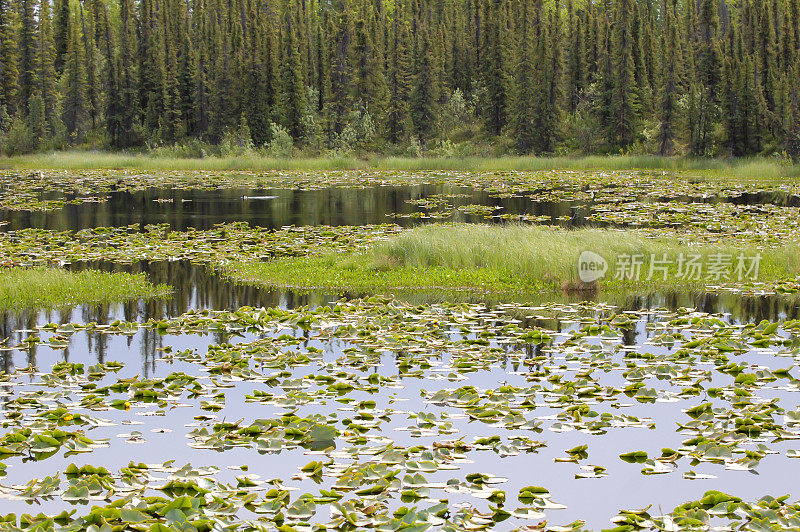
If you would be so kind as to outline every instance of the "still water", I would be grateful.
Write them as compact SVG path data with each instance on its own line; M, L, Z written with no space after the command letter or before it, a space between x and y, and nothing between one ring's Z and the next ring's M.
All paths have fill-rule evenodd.
M654 428L630 428L595 437L577 430L533 435L548 442L538 453L506 457L488 451L469 454L474 461L455 471L440 471L427 477L432 484L479 471L509 478L503 486L513 507L518 489L527 485L547 486L555 500L569 508L547 513L551 523L565 523L581 518L589 529L606 528L617 510L661 505L664 512L713 488L746 498L797 493L793 475L786 475L785 451L793 447L788 441L772 446L782 457L764 460L757 472L729 471L705 463L692 468L698 473L714 473L715 479L689 482L677 474L644 476L637 465L620 462L619 453L641 449L656 457L664 446L678 447L682 437L675 433L677 422L685 422L684 403L662 402L642 404L632 401L620 407L629 415L657 420ZM173 229L208 228L217 223L240 221L271 228L289 225L353 225L394 221L407 225L426 220L394 217L425 211L411 202L436 194L451 194L453 204L502 207L501 213L548 216L568 224L581 224L587 208L570 202L537 202L528 197L497 198L467 189L423 186L365 189L180 191L152 190L136 194L112 193L107 203L72 205L51 213L0 213L10 231L30 227L62 230L168 222ZM300 493L329 488L333 482L326 477L320 485L290 479L310 458L301 448L263 455L242 447L223 452L188 448L187 433L203 411L194 404L158 414L156 405L137 405L131 412L111 410L101 414L117 426L92 429L91 438L109 438L110 444L85 456L63 457L61 453L40 462L16 458L8 459L9 471L3 485L23 484L32 478L49 475L73 462L119 468L130 461L156 463L177 459L179 464L216 465L221 469L217 480L235 482L231 466L249 465L249 473L264 479L283 478ZM364 294L293 293L237 285L187 261L117 264L74 264L75 269L88 267L146 273L152 282L172 285L172 298L102 306L90 305L44 312L8 312L0 316L0 337L10 346L18 345L43 323L110 323L117 320L139 323L176 317L192 309L234 310L242 306L291 308L328 305L342 298L355 298ZM81 331L71 336L67 348L47 346L48 334L41 334L43 343L28 350L2 350L0 365L7 374L32 365L45 370L61 360L91 364L113 360L126 364L119 377L159 378L174 372L198 373L197 365L165 357L165 352L191 351L202 354L215 344L258 341L257 334L164 334L142 328L128 335ZM398 412L380 430L399 445L429 445L441 438L434 435L412 436L407 413L423 411L446 415L449 409L424 402L420 395L467 384L490 390L503 383L525 387L528 379L514 364L503 363L469 374L468 380L456 384L440 379L401 377L402 388L375 395L358 392L352 398L376 400L378 408L393 408ZM796 298L677 293L632 294L611 302L618 312L688 307L719 316L731 324L792 319L799 317ZM282 415L287 409L246 403L245 396L264 385L243 381L226 390L225 408L215 415L226 420L268 418ZM576 480L577 465L554 462L564 450L588 443L591 463L608 467L608 477ZM643 311L619 341L634 350L658 354L667 348L649 346L652 315ZM351 345L346 342L317 340L300 329L291 331L302 347L322 349L325 364L338 360ZM468 441L489 435L514 436L516 432L454 417L459 436ZM0 512L57 512L70 506L57 498L41 501L34 509L21 502L0 498ZM740 358L745 363L775 368L788 366L786 361L754 351ZM525 325L541 325L555 331L561 341L580 327L569 319L543 324L529 320ZM398 375L397 358L384 354L373 371L383 375ZM337 402L308 406L298 409L299 415L344 411ZM763 399L778 398L792 408L798 401L795 392L770 389ZM625 380L616 372L596 376L602 386L624 386ZM324 371L319 363L292 369L293 379ZM557 352L548 363L574 372L573 364ZM452 362L446 352L434 362L433 371ZM459 221L481 221L483 217L455 212ZM452 504L476 501L460 495L448 497ZM745 201L794 201L783 198L750 198ZM139 443L127 442L133 430L142 434ZM581 296L563 295L564 304L578 302ZM616 351L613 360L623 363L621 351ZM11 398L21 387L2 392ZM614 408L603 405L601 411L615 412ZM488 309L498 302L485 300Z
M397 187L389 186L363 189L329 188L316 190L256 189L224 189L218 191L155 189L135 193L114 192L102 203L69 204L54 212L28 212L0 211L0 221L7 221L6 230L16 230L29 227L57 230L77 230L94 227L110 227L167 223L175 230L211 228L214 224L244 221L254 226L274 228L290 225L363 225L395 222L404 225L419 224L419 217L402 217L427 212L424 208L409 202L437 195L451 196L448 200L453 206L480 205L500 208L500 213L570 218L577 215L573 207L579 205L574 202L538 202L523 196L500 198L468 188L435 185ZM455 212L454 221L477 221L483 217Z

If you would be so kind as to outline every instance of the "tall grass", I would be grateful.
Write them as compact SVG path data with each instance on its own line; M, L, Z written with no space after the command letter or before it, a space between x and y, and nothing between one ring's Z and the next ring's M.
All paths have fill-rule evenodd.
M133 299L164 296L169 293L169 287L163 285L155 286L150 283L144 274L113 273L90 270L75 272L51 268L11 268L0 270L0 310L43 309L86 303L109 303Z
M567 169L576 170L635 170L691 171L706 175L750 179L774 179L800 177L800 165L792 165L780 160L763 158L729 159L641 156L534 157L499 157L433 158L385 157L375 156L363 158L347 157L330 158L326 157L273 158L254 155L248 156L185 158L91 151L68 151L38 154L0 159L0 167L28 169L65 169L69 170L92 169L185 170L231 170L254 171L285 170L346 170L367 169L416 171L433 170L474 171L530 171Z
M634 233L596 229L584 229L568 231L543 227L518 225L498 226L471 224L443 225L432 224L419 227L373 246L371 260L376 269L407 268L424 269L436 267L454 270L484 268L540 279L565 282L572 280L576 273L577 258L582 251L593 251L611 259L618 254L655 253L656 245Z
M666 238L652 239L632 231L590 228L571 230L541 226L513 225L504 226L475 224L429 224L412 229L386 241L374 245L369 259L377 270L400 268L424 269L434 267L456 270L482 268L556 282L574 282L578 278L577 261L582 251L591 251L603 257L609 264L609 278L629 257L640 256L643 274L647 275L651 259L660 260L665 254L670 261L677 261L679 256L699 255L701 264L710 264L713 254L731 257L764 255L762 274L775 278L799 273L800 251L792 245L765 253L752 246L734 246L722 244L692 246L678 243Z
M800 250L790 246L763 251L748 246L716 245L689 246L666 238L650 239L636 232L604 229L566 230L546 227L511 225L507 226L466 224L439 225L431 224L410 230L359 253L297 258L265 263L243 263L231 265L225 270L228 275L243 282L280 287L336 289L362 291L394 289L474 289L486 291L526 291L588 288L579 280L578 259L582 252L591 251L605 259L609 268L600 283L601 288L611 290L689 288L700 288L707 284L739 280L734 276L739 254L749 257L762 256L758 280L774 280L796 277L800 271ZM698 262L706 266L714 262L714 256L725 256L731 263L728 279L712 279L702 272L698 279L681 277L677 264L681 255L687 260L693 255L699 255ZM617 272L631 273L630 263L634 255L640 264L633 279L617 279ZM650 265L653 259L669 261L666 278L661 270L654 268L651 276Z

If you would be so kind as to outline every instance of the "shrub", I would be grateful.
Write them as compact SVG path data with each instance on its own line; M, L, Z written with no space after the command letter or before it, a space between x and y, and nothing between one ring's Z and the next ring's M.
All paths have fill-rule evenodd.
M293 145L293 140L287 129L276 123L271 123L270 127L271 133L271 140L267 146L267 151L270 156L275 157L289 157L292 155Z
M440 110L438 122L438 130L441 137L445 139L451 139L454 132L461 129L470 122L473 115L472 110L472 106L464 96L460 89L456 89L447 102Z
M5 153L9 155L17 155L29 153L35 150L36 146L33 137L29 128L25 121L19 117L15 117L11 122L10 127L3 140L3 148Z
M250 129L245 116L242 115L238 129L227 129L219 145L219 149L220 155L224 157L229 156L236 156L252 154L254 150Z

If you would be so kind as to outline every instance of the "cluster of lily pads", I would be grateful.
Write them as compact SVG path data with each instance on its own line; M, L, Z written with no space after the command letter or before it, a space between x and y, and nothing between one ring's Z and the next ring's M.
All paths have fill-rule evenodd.
M105 261L126 264L143 260L158 261L187 260L196 263L218 265L237 260L265 260L280 257L359 249L377 240L397 233L401 228L392 224L356 226L316 226L288 227L272 230L239 223L219 224L208 230L175 231L167 224L141 226L105 227L86 229L75 232L34 229L0 232L0 263L4 266L32 266L91 261Z
M51 210L69 203L105 201L111 192L138 192L153 188L180 190L211 190L237 188L260 189L268 188L314 190L333 187L364 188L381 186L440 185L485 191L497 198L524 196L538 202L625 203L643 201L705 201L709 199L735 200L750 195L767 196L766 202L785 203L798 198L800 186L792 181L743 181L706 177L688 172L656 171L580 171L558 170L528 172L512 171L492 172L359 170L355 171L173 171L144 172L135 170L54 170L27 172L7 170L0 172L0 207L15 210ZM433 211L443 210L448 202L435 197L429 202L422 202L421 206Z
M42 324L19 343L2 347L9 354L63 350L84 336L133 338L147 331L161 336L157 376L145 378L127 362L57 362L47 371L25 364L3 375L0 386L5 392L0 453L6 478L0 481L0 497L67 511L7 516L0 529L135 530L583 530L582 508L565 504L582 482L604 482L639 470L643 479L677 474L681 482L713 482L713 478L752 474L771 462L789 464L800 452L791 448L800 438L800 415L794 399L800 384L791 366L800 359L800 320L743 324L689 309L624 312L603 303L542 306L410 305L379 297L314 308L284 309L195 310L172 319L134 323ZM782 530L800 523L799 506L780 494L749 502L710 488L703 496L664 512L648 508L607 512L607 527L622 530L747 529ZM531 471L554 467L561 476L495 475L479 467L499 458ZM172 442L171 454L185 457L157 462L146 459L160 440ZM635 446L641 432L660 431L659 450ZM125 460L87 461L121 445ZM34 463L45 464L49 474L31 480L24 471ZM203 340L192 349L172 347L188 337ZM580 434L584 444L563 446L572 434ZM625 494L605 500L622 508Z
M317 307L190 311L173 318L136 322L43 323L0 342L5 371L0 374L0 530L184 531L259 530L298 531L335 530L421 531L511 530L563 532L603 528L614 530L783 530L800 528L800 504L786 475L800 454L800 319L748 323L687 308L626 311L605 303L527 305L415 304L375 297ZM19 173L0 172L0 207L12 210L54 210L71 203L102 202L113 192L137 192L152 188L190 190L449 185L453 191L409 200L418 212L401 216L433 221L463 215L491 220L557 224L574 218L508 213L496 205L464 204L467 189L488 192L491 199L528 198L532 203L569 202L588 223L621 227L655 238L669 236L688 242L754 243L765 248L797 241L798 183L733 182L665 172L169 172L103 171ZM31 229L0 232L0 265L29 266L99 260L125 264L142 260L187 260L220 269L228 262L357 250L402 231L398 225L289 227L271 231L234 222L203 230L174 231L166 224L61 232ZM74 346L85 341L112 345L111 359L76 359ZM798 292L798 279L739 287L749 291ZM131 359L138 344L156 359L146 371Z

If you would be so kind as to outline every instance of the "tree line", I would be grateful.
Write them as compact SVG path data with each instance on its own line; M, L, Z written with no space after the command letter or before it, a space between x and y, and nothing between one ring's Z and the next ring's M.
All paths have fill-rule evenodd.
M0 0L0 135L5 152L16 153L73 146L167 149L177 152L268 150L274 154L363 152L461 154L640 153L743 156L758 153L800 155L800 0Z

